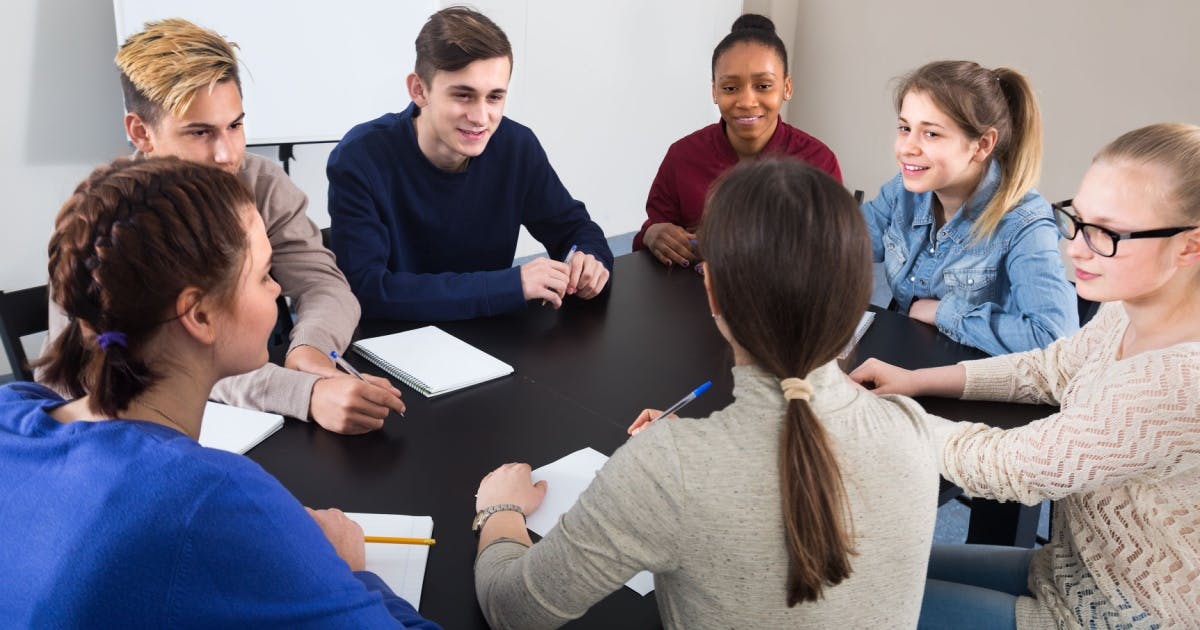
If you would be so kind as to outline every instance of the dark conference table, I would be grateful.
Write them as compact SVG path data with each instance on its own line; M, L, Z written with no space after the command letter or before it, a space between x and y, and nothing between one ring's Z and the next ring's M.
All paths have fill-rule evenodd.
M626 440L625 428L644 407L664 408L708 379L714 387L685 410L685 416L703 416L732 402L731 353L713 325L700 276L691 269L663 267L642 251L617 258L611 290L593 301L568 299L560 311L534 305L514 315L437 324L448 332L514 366L513 375L430 400L401 384L408 417L391 416L382 430L361 436L339 436L309 423L291 421L248 454L311 508L337 507L346 511L432 515L437 543L430 551L420 606L422 614L450 629L487 627L474 596L473 570L476 542L469 525L474 513L474 494L480 479L503 462L524 461L536 468L588 445L609 455ZM947 364L982 356L939 335L933 328L893 313L882 311L847 363L851 366L871 355L910 368ZM567 628L660 628L654 594L642 597L622 587ZM981 420L997 426L1016 426L1050 413L1047 407L929 399L920 401L933 412L948 418ZM416 323L363 321L358 336L368 337L420 326ZM991 528L1009 536L1020 520L1002 511L989 519ZM349 360L364 371L382 375L374 366L350 352ZM956 489L942 481L942 501L954 496Z

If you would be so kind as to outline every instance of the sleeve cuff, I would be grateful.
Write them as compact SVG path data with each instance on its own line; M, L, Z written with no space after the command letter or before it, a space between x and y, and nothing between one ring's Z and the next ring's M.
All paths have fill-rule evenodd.
M494 315L518 311L524 308L526 303L521 280L520 267L512 267L486 279L486 284L488 296L488 315Z
M292 418L307 421L313 387L321 377L301 371L288 369L274 364L268 364L252 372L223 379L215 385L211 394L212 399L230 405L285 415Z
M1004 356L984 359L960 362L964 369L966 374L962 399L967 400L1012 400L1015 394L1015 380L1012 374L1012 369Z
M963 305L957 297L951 293L940 299L935 316L935 323L938 330L955 341L959 341L960 337L959 332L963 315Z

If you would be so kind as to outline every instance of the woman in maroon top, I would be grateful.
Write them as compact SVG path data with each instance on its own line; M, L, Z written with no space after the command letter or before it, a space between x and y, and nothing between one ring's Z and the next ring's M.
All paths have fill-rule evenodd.
M828 173L840 182L841 175L836 156L822 142L781 120L779 113L782 103L792 97L792 82L787 70L787 52L771 21L762 15L746 14L735 20L730 32L714 50L712 63L713 97L721 112L721 120L680 139L669 148L652 185L647 202L647 219L634 239L633 250L649 249L661 263L688 266L696 259L694 230L699 225L707 190L718 176L741 160L772 154L796 157Z

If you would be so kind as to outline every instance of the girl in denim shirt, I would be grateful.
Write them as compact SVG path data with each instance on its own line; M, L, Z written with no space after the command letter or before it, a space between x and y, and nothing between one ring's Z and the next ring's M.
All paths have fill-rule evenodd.
M1032 188L1039 172L1042 152L1040 114L1027 78L1010 68L990 70L968 61L940 61L925 65L903 78L896 92L898 128L894 149L900 173L882 187L878 196L862 207L872 238L874 261L885 263L885 273L898 310L936 327L951 339L995 355L1040 348L1079 329L1075 292L1066 277L1057 245L1058 236L1049 203Z

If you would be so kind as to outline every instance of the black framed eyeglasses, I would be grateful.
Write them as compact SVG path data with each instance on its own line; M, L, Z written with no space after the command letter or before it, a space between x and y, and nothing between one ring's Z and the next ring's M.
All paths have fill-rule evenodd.
M1115 255L1119 241L1125 239L1158 238L1170 237L1189 230L1194 229L1198 226L1176 227L1122 233L1097 225L1083 222L1066 210L1072 206L1073 199L1052 204L1056 225L1063 238L1073 240L1081 231L1088 248L1102 257L1111 257Z

